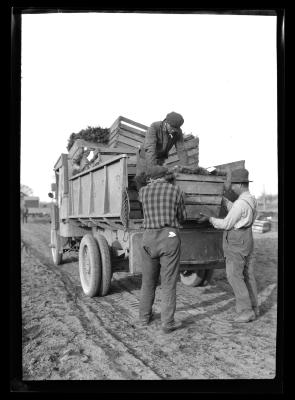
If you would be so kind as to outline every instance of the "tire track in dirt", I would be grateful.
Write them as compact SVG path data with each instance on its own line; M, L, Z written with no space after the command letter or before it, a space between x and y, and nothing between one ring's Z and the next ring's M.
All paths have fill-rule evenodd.
M66 294L65 296L68 309L64 310L74 314L75 321L71 320L74 325L74 331L78 331L80 335L82 330L87 341L88 353L94 359L93 355L96 354L96 358L100 363L92 361L95 366L95 370L99 371L103 365L109 379L159 379L159 376L139 358L134 356L132 350L125 346L123 342L109 329L105 325L97 313L94 315L90 307L81 300L81 289L79 292L72 284L71 280L59 269L54 269L49 265L43 263L32 254L28 255L31 265L36 264L46 270L51 271L61 283ZM53 368L58 369L57 362ZM64 323L69 323L66 317ZM91 353L88 349L91 348Z
M231 322L233 303L233 296L226 281L219 272L219 279L213 279L213 285L201 288L191 288L178 284L178 291L176 317L184 321L184 328L167 335L161 334L159 330L160 298L160 289L157 290L155 304L156 320L145 330L134 329L134 321L137 320L141 278L137 276L133 277L123 273L114 273L110 294L102 298L87 298L81 290L78 273L77 262L69 263L56 267L50 267L51 260L46 268L51 268L62 282L69 298L73 304L74 313L81 322L94 348L100 346L108 352L105 361L119 348L130 355L130 360L120 359L120 363L127 366L121 372L125 379L139 379L142 373L136 373L130 378L126 378L125 370L138 370L131 365L135 360L157 377L148 379L203 379L268 378L273 376L275 355L268 350L275 344L274 335L265 335L265 317L275 327L275 318L269 319L269 313L253 323L237 327ZM273 287L261 295L261 301L267 301L273 294ZM41 251L35 253L34 237L31 236L30 244L33 248L34 254L44 260L44 255ZM44 230L43 240L49 239ZM46 255L50 256L49 248ZM113 368L117 369L116 363Z

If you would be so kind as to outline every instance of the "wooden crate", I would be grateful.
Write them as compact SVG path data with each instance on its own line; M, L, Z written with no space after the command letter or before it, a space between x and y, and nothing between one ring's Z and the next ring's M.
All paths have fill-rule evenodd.
M176 183L184 193L185 197L185 203L188 220L195 220L200 218L200 211L210 216L216 217L220 216L222 198L224 187L224 178L219 176L198 175L184 174L179 173L176 179Z
M199 163L199 138L190 134L188 135L184 135L184 145L188 155L188 164L191 166L198 167ZM164 164L170 167L179 164L179 160L175 146L173 146L169 153L168 158Z
M121 116L117 118L117 119L111 127L110 130L109 142L109 146L114 147L118 147L123 146L132 149L138 149L141 144L143 143L145 136L148 127L144 125Z
M242 168L245 168L245 160L240 160L238 161L237 161L225 164L220 165L216 165L214 166L218 172L225 173L226 173L229 168L231 171Z
M253 232L263 233L267 232L271 230L271 225L270 221L259 220L255 220L253 226L252 224L252 228Z

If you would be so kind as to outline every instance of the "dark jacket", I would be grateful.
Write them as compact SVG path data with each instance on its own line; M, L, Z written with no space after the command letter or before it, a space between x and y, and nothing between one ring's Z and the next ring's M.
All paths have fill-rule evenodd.
M181 129L177 135L176 133L173 137L164 129L164 121L159 121L151 124L146 134L144 143L140 151L145 153L140 156L145 158L148 166L157 165L162 165L164 161L168 158L168 154L171 148L175 145L179 159L179 163L183 165L188 165L188 157L186 151L184 147L184 140L183 135Z

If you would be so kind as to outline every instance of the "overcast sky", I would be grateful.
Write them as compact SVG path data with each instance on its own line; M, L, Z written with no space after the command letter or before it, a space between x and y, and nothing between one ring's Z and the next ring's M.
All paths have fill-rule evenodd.
M89 126L110 127L117 117L121 115L146 125L164 119L168 112L174 111L182 114L184 118L183 131L198 136L200 141L200 166L206 167L243 159L253 181L249 190L258 197L264 189L268 193L277 193L277 103L276 16L252 16L177 14L148 14L100 13L22 15L22 87L21 118L21 183L32 188L34 196L39 196L41 201L50 201L47 196L53 181L53 167L61 153L65 153L69 135Z

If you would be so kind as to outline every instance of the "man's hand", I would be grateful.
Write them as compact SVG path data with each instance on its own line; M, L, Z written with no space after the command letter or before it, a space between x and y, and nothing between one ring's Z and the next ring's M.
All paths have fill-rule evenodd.
M209 221L210 216L206 214L200 212L201 219L200 217L198 220L198 222L202 223L208 221Z

